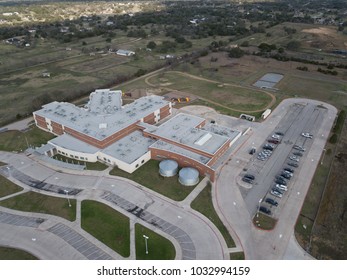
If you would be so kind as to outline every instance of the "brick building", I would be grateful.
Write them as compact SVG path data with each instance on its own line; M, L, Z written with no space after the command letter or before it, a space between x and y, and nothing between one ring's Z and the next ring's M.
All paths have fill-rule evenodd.
M89 162L102 161L131 173L150 159L160 160L165 159L175 159L181 167L190 166L198 169L201 175L208 175L213 182L215 176L216 164L218 160L240 136L240 132L223 127L206 123L204 119L186 114L178 114L158 126L159 121L172 114L172 107L170 102L159 96L151 96L143 97L130 104L122 105L122 92L107 90L97 90L91 94L88 104L82 108L69 103L61 102L54 102L44 105L42 109L33 113L36 125L40 128L58 136L47 143L53 148L46 154L51 155L57 153L72 158Z

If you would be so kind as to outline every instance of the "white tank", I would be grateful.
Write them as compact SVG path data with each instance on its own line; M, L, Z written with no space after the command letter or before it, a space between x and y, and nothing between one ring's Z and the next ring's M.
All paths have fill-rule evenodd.
M185 167L187 168L182 168L179 173L179 181L182 185L187 186L192 186L196 185L199 181L199 173L197 169L189 167Z
M161 176L166 177L171 177L176 175L178 171L178 164L176 161L172 160L164 160L160 162L159 167L159 172Z

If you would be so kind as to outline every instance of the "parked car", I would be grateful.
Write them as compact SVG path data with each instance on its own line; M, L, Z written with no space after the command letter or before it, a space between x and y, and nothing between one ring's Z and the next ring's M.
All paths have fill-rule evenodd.
M300 157L304 155L300 152L293 152L293 155L297 156L301 156Z
M275 144L279 144L279 140L271 139L269 139L268 142L271 143Z
M285 180L281 179L276 179L275 182L276 184L287 185L287 182Z
M303 147L304 146L294 145L293 148L300 151L304 151L307 149Z
M280 138L280 136L276 134L275 134L271 136L274 140L275 139L279 140Z
M285 166L284 170L289 172L294 173L294 170L292 168L286 167Z
M292 162L290 162L286 163L290 166L294 167L298 167L298 163Z
M280 198L284 195L283 194L275 190L271 190L271 192L270 193L275 196Z
M275 200L271 198L267 198L266 197L265 202L269 204L277 207L278 206L278 202Z
M255 147L254 149L253 147L249 152L250 155L253 155L256 151Z
M313 137L313 135L309 133L302 133L301 136L303 136L303 137L312 139Z
M291 178L293 175L293 173L286 170L283 170L283 174L284 173L290 176Z
M255 179L255 176L250 174L246 174L242 177L247 178L253 180Z
M243 177L242 180L243 181L247 183L252 184L253 182L254 181L248 178Z
M259 211L269 215L271 214L271 210L270 210L267 208L263 206L260 206Z
M278 131L274 133L277 135L283 136L285 134L282 132Z
M299 159L298 158L294 156L290 156L289 159L295 161L295 162L299 162Z
M279 189L284 191L288 191L288 187L284 185L278 184L276 184L275 187Z
M291 177L288 173L282 172L280 175L286 179L290 180L292 176Z

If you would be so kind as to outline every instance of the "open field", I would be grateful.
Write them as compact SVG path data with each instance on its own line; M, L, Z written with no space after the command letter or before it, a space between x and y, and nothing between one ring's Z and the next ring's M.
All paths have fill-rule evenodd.
M37 260L37 258L29 253L25 251L19 249L6 247L0 247L0 260Z
M20 191L23 190L22 188L15 184L10 181L4 177L2 176L0 176L0 198L3 197L7 196L9 195Z
M136 258L138 260L171 260L175 259L175 249L173 245L169 240L147 228L139 224L135 224L135 236ZM146 254L146 246L144 238L144 235L148 237L147 244L148 254Z
M178 176L168 177L162 177L159 173L159 162L154 160L150 160L131 174L121 170L116 167L112 170L111 169L110 175L118 176L127 178L136 182L163 195L168 197L174 200L180 201L184 199L195 188L181 185L178 181Z
M346 246L347 242L346 237L347 228L344 220L347 207L347 197L344 186L347 179L345 170L346 166L346 161L347 135L347 123L345 119L343 129L333 129L338 136L339 140L337 144L327 143L325 155L322 159L323 164L318 167L315 176L308 193L296 226L296 237L302 246L318 259L346 259Z
M99 202L88 200L84 200L81 204L81 227L96 238L115 251L124 257L128 257L130 254L130 230L129 219L125 216L110 207Z
M70 208L66 198L53 197L34 192L29 192L10 198L0 202L1 206L21 211L39 213L49 214L61 217L73 222L76 218L76 200L70 199L71 206Z
M250 111L262 109L265 109L267 105L271 102L271 98L262 92L245 88L228 85L224 85L208 81L195 76L186 76L185 73L177 72L166 72L166 73L157 75L147 80L152 85L170 88L176 90L188 92L203 98L223 105L232 109L241 111Z
M235 247L235 245L234 241L230 235L228 231L218 216L214 208L212 202L211 189L211 185L209 182L206 187L204 189L195 199L191 204L191 207L197 211L201 213L214 223L215 225L219 230L223 236L229 248L234 247Z

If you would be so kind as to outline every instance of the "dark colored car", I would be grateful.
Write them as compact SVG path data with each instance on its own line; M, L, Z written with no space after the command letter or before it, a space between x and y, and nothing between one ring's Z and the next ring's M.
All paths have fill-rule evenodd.
M247 183L248 183L252 184L253 182L254 181L248 178L243 177L242 180L243 181Z
M278 206L278 202L271 198L266 198L265 202L269 204L277 207Z
M269 215L271 214L271 211L267 208L263 206L260 206L259 211Z
M255 176L250 174L246 174L242 177L247 178L253 180L255 179Z
M273 149L274 148L268 145L264 145L263 148L263 149L272 151Z
M253 155L256 151L255 147L254 149L253 147L249 152L250 155Z
M300 152L293 152L293 155L297 156L301 156L300 157L304 155Z
M276 179L275 182L277 184L285 185L286 187L287 183L285 180L281 179Z
M295 162L288 162L287 164L290 166L294 167L298 167L299 165Z
M277 131L279 132L275 132L275 134L282 136L285 134L283 132Z
M279 144L279 140L271 139L269 139L268 142L271 143L275 144Z
M290 180L291 178L291 176L287 173L282 172L281 175L283 177L286 179Z

